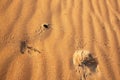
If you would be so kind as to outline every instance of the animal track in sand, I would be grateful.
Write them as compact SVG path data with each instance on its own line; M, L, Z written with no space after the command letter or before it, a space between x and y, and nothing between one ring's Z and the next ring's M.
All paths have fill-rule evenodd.
M50 25L51 24L44 23L46 24L42 24L39 29L35 30L35 34L36 33L39 35L43 33L51 28Z
M75 51L75 52L73 56L73 62L75 69L75 70L78 75L79 77L80 75L80 80L86 80L89 75L90 77L93 73L97 72L97 69L98 63L96 59L97 58L94 58L92 54L88 51L82 50L79 50Z
M79 39L81 40L77 40L75 41L77 45L76 44L76 49L82 49L87 45L86 41L85 43L83 39Z
M29 54L29 51L34 51L35 52L42 53L37 49L28 45L27 41L21 41L20 47L20 51L23 55L27 50Z
M29 51L33 51L36 52L41 53L39 50L31 46L29 46L28 41L32 43L34 41L35 43L35 40L39 39L40 36L47 30L51 28L50 25L51 24L49 24L45 23L47 24L42 24L39 29L38 28L35 32L36 35L35 36L31 36L27 39L20 42L20 51L23 55L27 50L29 54L31 52Z
M44 24L43 24L38 28L37 29L36 31L35 29L34 36L30 36L30 39L33 40L40 39L44 37L42 36L47 37L49 34L50 36L51 28L52 30L51 25L51 24L46 23Z

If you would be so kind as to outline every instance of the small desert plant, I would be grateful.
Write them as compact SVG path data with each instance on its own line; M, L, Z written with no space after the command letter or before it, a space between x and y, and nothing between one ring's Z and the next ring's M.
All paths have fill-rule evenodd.
M75 51L75 52L73 56L73 62L75 69L75 70L80 77L81 80L86 80L86 78L96 71L97 66L98 62L97 63L96 57L95 59L89 51L82 50L79 50Z

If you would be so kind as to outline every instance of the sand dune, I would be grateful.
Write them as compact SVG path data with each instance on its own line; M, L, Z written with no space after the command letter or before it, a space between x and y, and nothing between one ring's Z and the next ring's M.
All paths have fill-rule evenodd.
M30 1L24 0L0 0L0 80L79 80L79 76L76 74L73 62L73 55L75 51L80 49L90 51L94 55L95 55L98 61L99 70L98 74L94 74L90 79L88 76L87 80L120 80L120 23L120 0L28 0ZM50 24L48 29L43 26L44 24ZM24 46L20 43L25 41ZM23 54L21 51L22 48Z

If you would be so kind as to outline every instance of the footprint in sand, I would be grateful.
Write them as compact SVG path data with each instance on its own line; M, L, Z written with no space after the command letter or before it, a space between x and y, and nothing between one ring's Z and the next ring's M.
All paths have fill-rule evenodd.
M79 50L75 51L75 52L73 56L73 65L74 63L75 70L78 75L79 77L80 75L80 80L86 80L87 78L88 77L92 75L93 73L97 72L97 69L98 63L96 59L97 58L94 58L92 54L88 51L82 50Z

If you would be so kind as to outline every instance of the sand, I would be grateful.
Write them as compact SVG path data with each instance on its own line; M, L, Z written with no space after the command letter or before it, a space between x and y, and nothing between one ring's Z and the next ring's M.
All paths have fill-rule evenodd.
M120 0L28 0L0 0L0 80L79 80L79 75L76 74L73 62L73 56L76 50L86 50L92 53L97 58L98 62L99 70L97 74L93 74L93 75L90 79L88 76L87 80L120 80ZM43 27L44 24L48 25L50 27Z

